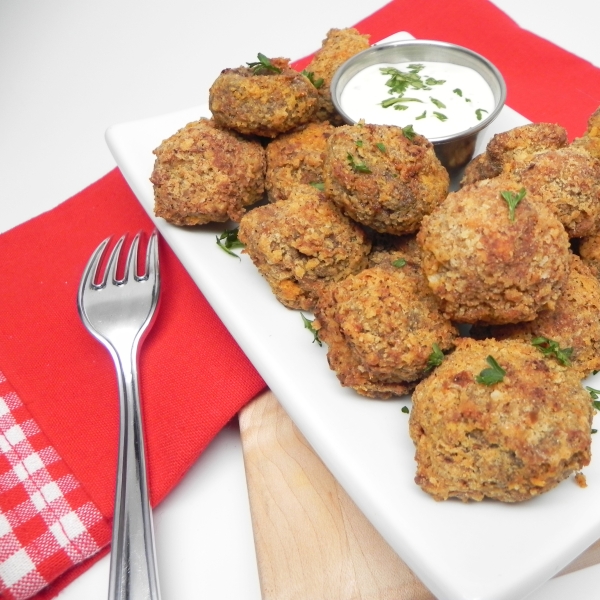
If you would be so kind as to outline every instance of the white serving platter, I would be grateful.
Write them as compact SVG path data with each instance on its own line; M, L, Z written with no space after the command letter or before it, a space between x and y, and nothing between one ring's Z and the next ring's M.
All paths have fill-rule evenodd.
M388 401L369 400L341 387L326 361L326 348L312 343L312 335L304 327L300 314L279 304L247 255L234 259L219 249L214 238L226 228L225 224L188 228L175 227L153 216L153 189L149 179L154 163L153 149L185 124L210 114L206 105L173 113L113 126L106 133L107 144L130 187L163 236L248 357L325 464L391 546L439 600L517 600L524 597L553 576L600 537L600 461L596 460L584 471L589 486L582 490L570 478L549 493L524 503L511 505L490 501L466 504L458 501L435 502L414 483L414 448L408 434L408 416L400 410L411 402L407 398ZM529 122L507 106L478 141L477 154L493 134ZM600 388L600 375L585 384Z

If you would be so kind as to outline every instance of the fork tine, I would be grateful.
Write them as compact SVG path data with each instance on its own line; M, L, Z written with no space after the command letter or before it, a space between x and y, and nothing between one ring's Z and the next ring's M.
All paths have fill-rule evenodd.
M110 255L106 268L101 284L102 287L106 285L109 274L110 273L114 283L122 282L124 280L117 280L117 271L119 255L126 236L124 234L118 241L115 246Z
M134 238L128 252L123 281L127 281L131 272L134 279L138 279L137 274L137 269L138 249L140 237L139 231Z
M144 279L156 280L158 273L159 266L158 253L158 242L157 231L154 230L149 240L147 248L145 272L143 276Z
M85 268L83 276L80 283L80 296L85 289L93 287L98 273L98 269L105 249L111 240L110 236L102 242L99 245L93 253L88 262Z

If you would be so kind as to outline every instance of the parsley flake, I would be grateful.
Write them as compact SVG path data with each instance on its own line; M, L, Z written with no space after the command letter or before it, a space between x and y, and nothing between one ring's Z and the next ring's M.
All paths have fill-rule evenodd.
M488 113L488 111L484 109L476 109L475 112L478 122L479 121L483 118L483 112Z
M401 268L405 266L406 266L407 262L404 258L400 258L391 262L392 266L396 267L397 268Z
M433 113L439 120L443 122L447 120L448 118L447 116L442 113L435 111L433 111Z
M459 88L455 88L453 91L453 93L457 94L460 97L464 96L463 95L462 90Z
M320 182L312 182L309 184L320 191L324 191L324 183Z
M226 230L222 233L216 237L216 242L219 247L228 254L232 256L236 257L241 260L240 256L232 251L234 249L244 248L244 244L238 239L238 228L234 228L236 229Z
M477 382L487 386L490 386L503 381L506 372L490 354L486 359L486 361L490 366L491 368L483 369L476 378Z
M282 71L281 69L273 65L270 59L261 53L257 54L258 61L254 62L246 63L251 70L252 70L254 74L259 74L264 72L281 73Z
M402 132L403 134L407 139L412 141L417 134L416 133L413 128L412 124L410 124L402 128Z
M415 120L420 120L426 118L427 112L428 111L424 111L422 114L416 117L415 116Z
M364 162L358 164L355 160L354 157L351 153L347 153L347 157L350 167L356 172L370 174L371 170L368 168Z
M376 146L381 152L385 153L388 151L383 143L377 143Z
M531 340L532 345L536 346L541 351L544 356L554 356L563 366L571 366L571 356L574 348L560 348L559 343L555 341L542 336L539 336Z
M434 343L432 346L432 351L428 358L427 363L426 371L433 369L441 365L445 357L438 344Z
M447 108L445 104L442 102L432 97L430 97L430 101L438 108L443 109Z
M403 406L400 411L406 414L409 414L410 412L409 408L407 406Z
M515 218L515 210L520 201L525 197L526 193L525 187L520 190L517 194L509 191L502 191L501 195L507 203L509 207L509 219L514 222Z
M310 72L305 69L300 73L303 75L311 82L316 89L320 89L323 85L324 84L324 80L323 78L319 78L315 79L315 75L314 72L310 71Z
M314 320L309 319L302 313L300 313L304 324L304 327L310 331L313 335L313 343L317 343L320 346L322 346L322 342L319 337L318 330L314 329L313 324Z

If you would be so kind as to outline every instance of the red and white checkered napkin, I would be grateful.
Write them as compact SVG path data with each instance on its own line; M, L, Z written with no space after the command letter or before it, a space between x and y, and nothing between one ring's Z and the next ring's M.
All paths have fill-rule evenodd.
M55 578L77 564L97 553L110 540L110 526L43 433L3 374L0 371L0 590L2 597L8 600L25 600L43 589Z

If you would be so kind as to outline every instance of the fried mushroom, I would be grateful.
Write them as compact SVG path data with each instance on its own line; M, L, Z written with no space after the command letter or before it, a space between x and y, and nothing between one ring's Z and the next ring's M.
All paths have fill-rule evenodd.
M281 135L268 144L266 148L267 167L265 184L268 197L271 202L286 199L294 186L300 184L323 184L323 164L327 147L327 140L334 130L333 126L327 122L311 123L300 129Z
M424 218L416 238L422 250L423 268L431 288L440 299L443 312L449 318L462 323L473 323L481 321L498 324L533 320L541 310L553 310L568 276L570 259L569 238L563 226L544 204L534 200L509 177L499 177L475 183L449 195L443 203L430 215ZM522 197L512 214L503 193L513 198Z
M349 58L370 47L368 35L363 35L353 28L331 29L326 35L321 47L315 54L313 58L305 70L308 73L312 73L311 78L318 84L319 97L318 108L316 118L320 121L330 120L334 125L341 125L343 120L335 108L331 99L330 84L337 69Z
M360 124L337 127L329 138L324 167L325 192L350 218L379 232L397 235L412 233L417 230L424 215L428 214L445 199L449 186L449 175L435 155L432 144L422 136L416 134L408 136L399 126Z
M394 266L389 262L385 267L381 266L369 268L338 283L329 285L323 292L317 305L313 327L318 330L320 339L327 343L329 364L343 386L351 387L362 396L384 399L405 394L427 373L434 343L443 351L452 349L457 332L453 325L439 313L436 300L429 290L422 273L410 266Z
M287 307L294 309L310 310L314 307L323 287L328 283L338 281L365 268L371 244L363 229L349 219L318 190L310 185L301 185L294 188L286 200L258 207L247 213L240 222L238 237L245 245L245 250L268 283L278 300Z
M224 69L217 78L209 90L209 107L216 123L244 134L251 134L271 138L309 122L315 117L319 95L317 90L308 78L289 67L289 59L284 58L264 59L265 65L261 61L253 67L241 67L233 69Z
M416 449L415 457L417 464L416 483L436 500L458 498L464 501L489 498L505 502L525 501L552 489L569 476L579 471L590 462L592 407L590 396L581 386L577 372L541 355L532 345L518 340L497 341L492 339L483 341L460 338L455 350L429 377L418 384L413 394L409 430ZM490 356L504 373L493 382L483 371L493 369Z
M258 141L245 138L234 132L220 128L212 120L201 119L189 124L164 141L154 151L156 158L150 179L154 187L155 204L154 211L156 215L176 225L194 225L240 219L246 208L261 199L264 193L264 180L266 164L264 150Z

